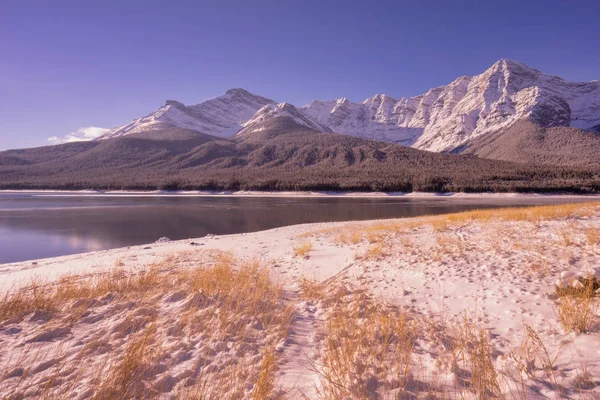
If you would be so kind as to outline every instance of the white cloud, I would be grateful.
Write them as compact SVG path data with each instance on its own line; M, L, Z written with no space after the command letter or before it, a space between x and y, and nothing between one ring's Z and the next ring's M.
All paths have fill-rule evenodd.
M110 129L103 128L99 127L84 127L86 128L81 128L75 132L70 133L61 138L56 136L48 137L48 141L54 144L68 143L72 142L83 141L87 141L92 140L108 132Z

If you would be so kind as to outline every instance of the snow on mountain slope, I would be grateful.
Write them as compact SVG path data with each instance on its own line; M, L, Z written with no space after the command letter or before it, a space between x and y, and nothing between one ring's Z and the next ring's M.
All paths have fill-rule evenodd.
M494 132L510 125L519 120L527 119L544 126L571 126L586 129L593 127L600 118L600 82L572 83L557 77L546 75L521 63L509 60L500 60L482 74L469 79L465 77L466 89L456 91L457 96L452 100L447 90L443 92L429 110L429 122L414 147L427 150L438 151L451 150L487 133ZM448 88L458 85L456 80Z
M98 139L105 139L170 127L176 127L190 129L216 136L231 136L238 132L249 119L260 109L267 104L275 103L272 100L252 94L244 89L230 89L223 95L192 106L186 106L176 101L167 101L165 105L154 112L142 118L137 119L130 123L114 129Z
M345 99L334 101L315 101L301 109L307 115L319 122L328 126L335 132L404 144L421 149L433 151L448 151L456 148L475 138L490 132L494 132L519 120L528 119L544 126L571 126L587 130L600 123L600 82L574 83L553 76L549 76L518 62L503 59L497 62L482 74L474 77L460 77L447 86L435 88L420 96L397 100L385 95L377 95L360 103L352 103Z
M317 100L299 109L288 103L275 104L272 100L252 94L242 89L233 89L220 96L194 106L187 106L175 101L169 101L155 112L109 132L102 139L168 127L180 127L218 136L232 136L241 131L248 132L261 129L269 119L284 116L291 118L299 124L321 132L333 132L406 145L421 149L440 152L458 149L475 139L488 133L496 132L521 120L529 120L543 126L570 126L583 129L593 129L600 126L600 81L573 83L554 76L550 76L516 61L501 59L480 75L471 77L463 76L448 85L434 88L422 95L410 98L395 99L386 95L376 95L360 103L354 103L345 98L328 101Z
M244 129L240 131L237 135L243 135L248 133L257 132L265 129L265 123L281 117L290 119L297 124L319 132L332 132L329 128L309 118L297 108L291 104L283 102L278 104L268 104L263 107L248 121L243 125Z
M424 123L420 123L424 118L422 104L427 104L430 100L441 89L437 88L417 98L397 100L385 95L376 95L360 103L352 103L347 98L331 101L315 101L300 109L307 115L320 123L330 127L334 132L363 137L376 140L398 143L411 146L423 132Z

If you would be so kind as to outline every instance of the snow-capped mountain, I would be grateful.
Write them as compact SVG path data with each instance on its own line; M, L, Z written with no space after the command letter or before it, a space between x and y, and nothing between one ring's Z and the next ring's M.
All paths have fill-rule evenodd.
M170 101L154 113L111 131L101 138L108 138L165 127L181 127L219 136L230 136L258 130L270 119L285 116L306 127L323 132L331 132L402 144L430 151L452 151L485 134L498 131L520 120L530 120L542 126L570 126L583 129L596 129L600 124L600 81L573 83L554 76L550 76L516 61L502 59L481 74L473 77L462 76L448 85L435 88L418 97L395 99L386 95L376 95L360 103L354 103L345 98L328 101L317 100L299 109L288 103L278 103L240 89L231 89L224 95L189 108L178 102Z
M528 119L544 126L571 126L589 130L600 123L600 82L572 83L557 77L546 75L521 63L504 59L497 62L482 74L472 77L460 77L448 85L432 89L420 96L397 100L385 95L377 95L359 103L352 103L345 99L334 101L316 101L301 109L309 116L319 122L328 126L335 132L404 144L421 149L433 151L448 151L464 145L471 140L490 132L495 132L519 120Z
M306 116L307 115L291 104L283 102L285 103L273 104L268 104L263 107L248 121L243 125L244 127L237 135L241 136L249 133L261 131L265 129L265 124L270 121L276 118L288 118L297 125L303 126L319 132L332 132L330 128L325 125L319 123Z
M230 89L223 95L192 106L186 106L178 101L168 100L165 105L154 112L142 118L137 119L128 124L115 128L98 139L106 139L129 134L173 127L185 128L221 137L231 136L241 130L245 123L249 121L257 111L267 104L275 104L273 100L252 94L244 89Z

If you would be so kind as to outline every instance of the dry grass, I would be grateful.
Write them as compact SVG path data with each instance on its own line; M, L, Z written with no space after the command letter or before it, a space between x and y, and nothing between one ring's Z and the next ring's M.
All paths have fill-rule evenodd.
M376 243L385 239L394 234L399 235L407 232L412 229L423 226L423 222L408 220L400 220L398 221L384 222L376 221L368 223L351 223L335 228L325 228L308 232L298 236L300 238L304 238L318 236L333 236L334 242L340 245L356 245L364 240L370 243Z
M434 232L442 232L446 231L449 227L449 220L445 218L441 217L440 218L436 218L432 220L431 220L430 224Z
M378 261L383 259L389 255L388 249L384 243L375 243L368 248L359 258L366 260Z
M377 243L383 240L392 233L396 233L401 225L397 223L384 223L374 222L367 225L349 225L344 227L338 228L334 241L339 244L344 245L353 244L351 245L356 245L365 240L371 244Z
M235 399L240 399L250 396L245 396L245 383L252 373L253 367L240 362L226 366L212 374L208 374L199 378L197 383L184 388L172 398L184 400L220 400L224 398L224 393L228 393L228 398Z
M600 205L600 202L591 202L587 203L581 203L525 207L513 207L496 209L476 210L447 215L446 218L449 222L455 222L472 220L476 220L484 222L494 219L505 221L525 221L536 222L544 220L555 220L569 218L579 218L588 217L594 215Z
M368 229L366 233L366 237L367 241L371 244L378 243L382 241L384 237L384 233L378 230L374 229Z
M214 252L200 266L191 256L177 255L135 273L125 271L120 260L111 272L82 276L69 276L49 284L36 280L26 287L6 293L0 300L0 324L35 330L18 334L20 343L45 330L65 329L72 335L81 330L83 319L108 308L111 330L106 321L93 326L98 335L85 338L74 354L65 339L65 348L55 348L52 341L26 345L8 359L0 359L0 390L9 397L35 390L37 398L66 398L78 382L88 380L93 389L90 398L150 398L162 391L162 384L148 377L158 368L172 368L167 354L175 354L172 343L192 343L199 349L205 343L260 344L255 354L241 346L235 360L219 366L211 365L213 355L201 355L195 374L181 379L181 384L169 394L179 398L218 399L223 398L271 398L278 358L273 348L286 336L293 318L293 305L285 302L282 289L257 262L238 262L230 254ZM500 389L502 376L495 368L489 333L466 315L456 323L443 325L436 344L451 361L443 372L455 379L457 396L449 395L428 376L420 376L418 346L423 335L418 317L363 295L350 295L343 290L334 296L319 282L304 280L299 282L302 298L326 308L319 362L314 365L322 378L321 395L327 399L360 398L414 389L415 381L427 381L434 398L507 398ZM483 210L411 220L354 225L320 233L335 236L338 243L366 245L365 259L379 260L403 247L415 247L402 234L413 229L422 229L423 235L435 231L434 257L461 257L473 251L469 238L455 234L454 228L470 221L524 221L528 224L506 224L491 239L490 249L500 252L516 250L510 243L519 241L516 228L525 225L533 230L543 225L546 219L585 218L596 213L597 203L587 204ZM593 296L597 287L584 285L558 294L557 316L566 331L587 332L593 330L598 305ZM532 380L550 376L561 394L555 353L551 355L538 335L529 327L523 346L512 357L525 376ZM595 247L600 241L600 231L583 220L559 230L560 255L571 253L583 244ZM550 239L546 246L522 244L516 249L521 253L531 253L524 264L535 274L548 275L554 271L552 252L558 241ZM312 243L306 240L293 250L296 257L307 257L312 250ZM34 371L50 359L60 361L37 376ZM163 311L168 307L176 307L175 317L166 322ZM24 369L19 376L4 378L20 367ZM108 354L105 361L98 361L98 354ZM179 296L184 300L169 302L172 296ZM68 370L84 365L74 373ZM32 323L38 317L47 319Z
M307 300L315 300L317 301L325 299L327 294L325 286L321 283L317 282L313 280L306 279L302 279L299 283L300 288L301 292L303 298Z
M354 398L377 398L377 392L381 390L382 384L388 390L407 387L413 365L413 353L416 337L415 325L403 312L388 305L374 303L367 295L362 294L336 300L326 322L326 337L320 364L314 367L323 379L319 394L324 398L331 399Z
M325 322L325 338L320 353L320 361L313 366L320 376L319 395L325 399L357 399L388 398L394 392L393 398L459 398L507 398L501 387L501 378L494 365L488 331L483 329L465 314L459 321L439 323L415 314L407 312L385 303L376 301L363 293L345 294L349 291L341 291L342 295L331 294L328 303L332 306L328 310ZM417 346L423 341L436 343L436 348L443 349L443 353L434 356L448 360L448 364L438 365L439 370L427 372L418 362L424 348ZM454 376L455 382L448 381L440 376Z
M25 338L48 332L92 333L80 338L81 344L73 347L71 340L65 342L64 354L57 355L53 339L36 342L36 351L14 348L15 359L0 358L0 373L3 377L16 367L24 367L24 373L9 379L0 379L0 389L4 395L20 397L24 391L38 394L51 393L50 398L68 398L73 387L69 382L89 381L90 397L96 399L150 398L161 392L165 384L155 380L156 373L176 362L171 355L173 346L183 346L191 340L198 342L200 333L204 349L212 343L231 343L236 346L252 343L263 348L262 362L254 362L252 352L243 351L236 354L231 363L212 370L194 369L189 371L184 386L172 393L184 398L218 399L224 397L241 398L251 385L253 398L266 398L272 389L277 359L272 348L286 337L293 317L293 306L285 303L281 286L270 278L268 271L255 262L239 262L227 253L210 253L207 263L193 267L182 267L191 261L185 257L171 257L143 271L132 273L117 269L107 273L85 276L70 276L50 284L33 283L24 288L7 293L0 301L0 323L28 327L21 331ZM200 354L201 366L212 364L210 353ZM96 325L84 322L82 318L103 314ZM37 314L49 321L41 325L30 324ZM36 373L43 362L51 362L52 367Z
M272 396L274 389L274 378L277 365L276 354L274 349L271 347L266 350L261 363L260 369L256 383L252 392L251 397L254 400L261 400L270 398Z
M462 320L452 326L449 330L450 334L454 373L459 381L457 385L469 387L478 397L482 399L494 397L504 397L500 387L497 373L494 366L491 355L491 347L489 341L489 333L477 325L467 314L463 314Z
M156 325L152 324L142 332L128 340L123 357L120 360L109 366L106 371L106 377L102 380L93 397L94 400L126 399L131 398L148 397L153 394L151 389L144 385L143 381L144 367L149 356L150 345L156 331Z
M560 244L564 247L568 247L576 245L576 239L573 232L572 228L568 227L566 227L559 230L559 232Z
M559 297L557 303L557 315L560 322L567 332L572 331L578 333L585 333L590 331L598 306L594 297L597 283L594 279L589 279L584 281L580 287L557 290Z
M8 320L18 321L26 315L36 311L55 313L76 301L85 304L85 300L94 299L109 294L115 294L124 298L136 298L142 293L146 294L152 290L160 288L165 289L169 281L161 279L157 266L152 267L139 273L129 273L117 268L107 273L85 276L74 275L64 277L56 282L48 284L35 280L25 287L6 292L0 301L0 322Z
M594 215L600 206L599 202L584 203L523 207L512 207L492 209L474 210L450 214L420 217L416 219L389 221L378 221L368 224L358 224L354 223L334 228L325 228L302 234L302 238L325 235L326 236L333 235L336 243L341 244L359 244L362 240L366 240L370 243L377 243L387 238L391 235L400 235L409 231L431 225L432 230L437 233L445 232L455 225L463 225L473 222L487 222L492 220L501 221L524 221L536 223L546 220L558 220L570 218L585 218ZM588 240L598 243L598 234L590 231Z
M480 222L487 222L492 220L501 221L518 221L539 222L545 220L557 220L569 218L582 218L591 216L595 214L600 204L599 202L592 202L588 203L582 203L525 207L510 207L493 209L473 210L439 216L433 216L425 217L421 220L413 221L412 228L426 225L430 225L433 231L438 233L446 231L453 225L470 223L475 221Z
M523 388L522 392L524 393L527 380L535 380L538 371L541 371L545 376L549 378L550 384L556 394L556 398L563 398L566 388L559 384L558 377L560 373L557 366L557 361L564 350L564 345L560 347L552 353L535 330L530 325L524 324L525 332L523 341L518 351L512 351L509 355L514 362L521 376L521 384ZM580 398L585 398L581 392ZM521 398L527 398L522 394ZM527 379L522 378L527 376Z
M462 238L455 234L450 232L443 232L435 235L435 239L436 243L434 249L434 259L441 260L445 256L462 257L466 257L466 245Z
M350 244L355 245L359 244L362 239L362 232L357 229L353 229L355 230L346 231L338 233L334 239L335 243L343 245Z
M594 227L587 227L585 228L581 228L581 230L590 246L594 247L600 243L600 231L598 228Z
M296 246L295 248L294 246L294 254L296 257L307 258L309 257L309 253L313 248L312 242L308 241L304 241Z

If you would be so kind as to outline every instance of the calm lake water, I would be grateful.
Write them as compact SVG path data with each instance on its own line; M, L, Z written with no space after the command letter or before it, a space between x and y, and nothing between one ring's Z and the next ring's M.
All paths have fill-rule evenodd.
M174 240L201 237L208 234L227 234L249 232L302 223L389 218L448 213L471 209L589 201L589 198L567 198L538 196L531 197L463 199L439 197L431 198L412 198L400 197L378 198L287 198L211 197L152 196L136 195L127 196L117 195L74 195L23 193L0 193L0 263L5 263L150 243L164 236Z

